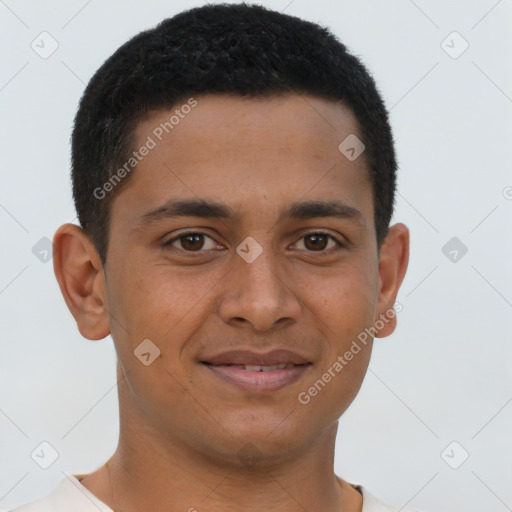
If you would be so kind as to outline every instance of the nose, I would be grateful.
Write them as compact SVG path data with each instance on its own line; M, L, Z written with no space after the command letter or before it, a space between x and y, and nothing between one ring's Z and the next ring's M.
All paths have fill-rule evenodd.
M286 262L279 260L280 256L275 254L270 246L262 246L262 253L250 263L236 253L233 270L226 275L220 299L219 314L222 320L227 324L238 327L246 327L258 332L263 332L283 326L293 324L298 320L302 310L302 305L296 293L293 281L286 269Z

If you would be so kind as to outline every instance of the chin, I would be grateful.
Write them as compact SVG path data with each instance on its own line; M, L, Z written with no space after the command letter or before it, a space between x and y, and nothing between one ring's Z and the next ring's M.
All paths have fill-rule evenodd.
M284 445L268 439L252 439L246 438L239 441L228 446L214 448L215 453L213 455L216 462L222 460L227 464L238 469L255 470L264 469L268 470L287 462L294 458L303 451L300 446L292 442L288 442Z
M281 414L279 418L265 419L260 417L258 421L247 422L240 419L234 420L227 426L208 438L203 435L201 440L204 453L215 463L222 461L230 466L241 469L254 470L264 468L268 469L292 460L308 451L325 432L318 432L313 428L308 428L306 421L292 422L286 421L286 415ZM196 443L195 448L200 448Z

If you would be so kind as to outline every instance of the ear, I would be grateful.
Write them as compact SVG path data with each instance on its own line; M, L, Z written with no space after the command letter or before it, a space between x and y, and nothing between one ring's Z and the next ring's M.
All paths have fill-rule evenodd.
M54 271L62 293L68 307L75 319L80 333L86 338L92 340L99 340L110 334L109 318L106 306L106 297L104 272L99 255L92 241L80 227L72 224L64 224L55 233L53 241L53 259Z
M393 307L395 303L398 292L401 285L407 269L409 258L409 229L403 224L399 223L390 227L387 235L381 247L379 262L379 291L377 307L377 314L374 324L378 331L375 337L385 337L390 335L396 329L396 312Z

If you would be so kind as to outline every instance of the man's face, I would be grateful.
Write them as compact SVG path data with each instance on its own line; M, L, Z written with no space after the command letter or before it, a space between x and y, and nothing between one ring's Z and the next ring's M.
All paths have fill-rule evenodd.
M306 403L305 394L351 346L354 340L383 313L379 301L379 268L371 187L363 155L351 162L337 147L351 133L361 138L355 116L344 106L311 96L290 95L282 98L244 99L234 96L209 95L196 97L197 105L159 141L154 132L175 110L157 111L137 127L135 149L143 146L150 136L157 145L140 161L129 182L112 203L107 262L105 268L107 301L112 335L128 387L121 384L121 407L129 416L130 426L216 457L237 458L250 442L256 454L277 457L299 452L336 427L336 422L357 394L364 377L371 353L371 340L326 384ZM173 215L174 201L212 201L228 211L229 216L208 215L207 208L188 208L196 215ZM147 367L133 353L143 340L151 340L161 354ZM340 202L339 215L301 208L301 204Z

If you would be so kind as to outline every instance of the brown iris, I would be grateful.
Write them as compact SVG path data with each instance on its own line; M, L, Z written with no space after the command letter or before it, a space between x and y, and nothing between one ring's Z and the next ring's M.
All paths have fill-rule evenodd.
M329 237L328 235L317 233L319 234L313 234L305 236L305 243L306 247L311 248L314 250L321 250L325 249ZM312 247L308 246L307 240L311 240L312 242Z
M204 244L204 235L197 233L187 234L180 237L182 246L188 250L197 250L202 248Z

